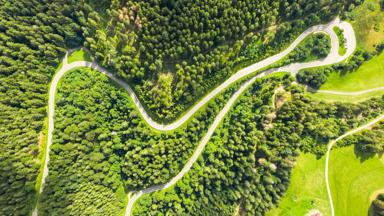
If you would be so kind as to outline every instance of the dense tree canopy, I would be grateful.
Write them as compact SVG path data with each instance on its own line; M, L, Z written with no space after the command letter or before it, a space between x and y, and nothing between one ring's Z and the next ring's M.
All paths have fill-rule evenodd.
M331 46L331 42L329 36L325 34L321 33L316 33L308 36L290 53L282 59L269 67L278 67L290 64L291 63L304 62L308 62L321 59L326 57L330 52Z
M112 0L110 4L104 4L103 12L97 12L101 5L95 1L90 1L82 21L86 27L84 31L85 44L97 58L101 62L106 66L116 70L119 75L132 83L141 98L157 118L170 120L174 119L189 106L212 88L217 85L236 71L237 63L249 64L280 50L298 34L308 26L327 21L350 6L354 1L341 0L333 1L298 0L290 1L267 0L245 1L164 1L160 0L142 1L128 1ZM171 89L172 94L160 102L161 96L158 92L167 91L162 84L163 74L167 74L172 82L167 88ZM247 46L250 42L254 43L251 58L240 54L247 53Z
M318 154L325 153L328 142L344 133L350 129L364 123L364 119L375 117L384 111L383 98L372 99L358 105L337 103L331 104L314 101L305 96L303 88L289 83L286 76L279 76L256 82L239 100L230 113L224 120L223 124L215 133L208 144L205 150L191 170L172 188L146 195L139 200L134 210L134 215L152 214L181 215L193 214L198 215L232 215L238 206L243 215L264 215L280 198L287 188L291 169L294 165L298 150ZM273 90L281 85L285 86L285 92L278 94L275 108L271 106L271 101Z
M29 215L35 196L35 186L40 166L41 150L44 144L43 121L46 116L47 92L49 81L65 51L65 46L73 46L81 44L81 30L74 12L78 7L76 1L67 0L53 1L23 0L0 0L0 126L0 215Z
M63 0L0 0L0 215L29 215L36 199L37 179L44 152L47 96L49 83L67 49L84 45L90 49L95 59L131 83L152 116L164 122L174 119L198 99L241 67L278 52L308 26L324 22L347 9L359 0L316 1L312 0L177 1ZM159 133L150 129L142 120L126 93L105 77L89 70L78 69L64 78L57 94L54 137L47 181L39 201L39 215L119 215L125 204L126 192L166 182L178 172L189 157L215 116L240 83L234 85L213 100L184 126L170 133ZM210 215L218 213L230 214L238 203L248 213L262 214L277 201L286 188L290 170L298 149L318 153L323 152L327 141L360 122L355 116L371 117L369 113L382 111L382 100L374 100L358 105L337 104L332 106L311 101L303 95L303 90L285 81L288 77L279 77L266 81L258 81L240 101L215 135L201 158L190 173L163 197L163 192L147 198L141 203L142 211L178 213L199 212ZM279 85L285 85L287 94L278 100L279 108L270 108L272 91ZM343 70L360 64L367 56L357 52L355 62L337 66ZM315 53L322 56L328 47L324 46ZM294 56L290 61L303 60L302 56Z
M42 215L61 214L75 214L80 213L89 214L96 212L105 215L117 215L124 205L125 191L130 191L164 183L177 174L190 156L203 135L223 105L228 99L236 85L216 98L200 111L185 125L175 131L164 133L156 132L149 128L141 118L127 92L122 88L117 87L105 76L89 69L76 69L65 76L58 87L55 116L55 127L49 167L49 174L39 208ZM93 204L92 200L100 200Z

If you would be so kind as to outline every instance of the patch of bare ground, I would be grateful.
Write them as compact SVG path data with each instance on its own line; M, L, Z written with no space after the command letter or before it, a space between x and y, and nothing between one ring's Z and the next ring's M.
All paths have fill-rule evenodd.
M273 98L274 102L274 108L277 110L279 110L283 105L290 97L291 96L290 93L285 91L284 86L280 86L275 90Z
M272 106L274 109L274 111L266 115L266 118L263 125L264 129L268 130L269 129L273 128L273 122L276 117L276 112L283 106L285 102L291 98L291 96L290 92L286 92L284 88L284 86L279 86L281 87L276 88L272 97Z
M234 212L233 216L239 216L244 215L244 210L242 206L242 202L241 200L240 204L237 205Z
M309 211L306 215L307 216L323 216L323 214L317 209L313 209Z

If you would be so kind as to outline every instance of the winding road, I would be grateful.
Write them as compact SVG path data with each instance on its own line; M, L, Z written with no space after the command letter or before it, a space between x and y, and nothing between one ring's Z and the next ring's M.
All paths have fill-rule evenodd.
M208 131L204 136L192 156L180 172L168 182L162 185L153 186L130 194L125 216L129 216L132 210L133 205L142 195L165 189L170 187L183 177L190 169L199 156L218 125L230 109L233 104L240 95L257 79L276 72L288 72L295 76L300 69L322 66L341 62L348 58L354 51L356 47L356 42L354 32L352 26L346 22L342 22L337 18L326 25L319 25L309 28L304 32L285 50L280 53L243 69L239 71L218 87L222 89L239 79L248 75L255 71L259 70L281 59L295 48L304 38L313 33L320 32L327 33L330 37L332 46L329 55L325 58L320 60L304 63L295 63L275 69L270 69L258 74L246 82L233 94L224 107L215 118L213 124L209 127ZM344 36L346 40L347 53L341 57L338 53L339 44L337 36L333 30L332 30L335 25L344 30ZM213 93L211 91L202 101Z
M326 155L325 174L325 178L328 196L331 208L332 216L336 215L335 214L333 203L332 196L329 183L329 159L331 150L334 145L335 144L340 140L344 138L360 131L368 128L381 121L382 120L384 120L384 114L381 115L368 123L357 128L349 131L336 139L331 141L328 145L328 147Z
M233 94L224 107L215 118L214 122L210 126L207 132L202 139L191 157L180 172L168 182L162 185L157 185L138 191L133 191L128 194L129 201L126 210L126 216L129 216L135 201L142 195L168 188L173 185L187 173L198 158L207 143L217 127L240 95L257 79L276 72L288 72L295 76L300 69L329 65L341 62L347 59L354 51L356 47L356 41L354 32L352 27L348 22L341 21L337 18L332 21L323 25L317 25L309 28L297 37L293 43L285 50L277 54L242 69L237 72L205 96L184 115L172 123L168 124L162 124L155 121L148 115L138 98L130 86L99 65L95 62L79 61L68 64L67 59L68 54L64 57L62 68L55 74L51 84L49 92L48 113L48 136L46 150L45 160L40 188L40 193L43 191L45 182L49 172L48 168L50 148L52 144L52 135L54 127L55 95L59 81L67 72L75 68L82 67L88 67L98 71L104 74L122 86L129 94L143 118L152 128L162 131L168 131L176 129L182 125L202 107L213 98L233 83L280 60L288 54L302 41L308 36L313 33L322 32L329 35L331 39L331 50L329 54L326 58L315 61L303 63L295 63L275 69L270 69L256 75L241 85L241 87ZM343 29L347 52L342 57L338 53L339 45L337 36L333 29L334 25ZM32 215L36 216L39 214L36 207Z

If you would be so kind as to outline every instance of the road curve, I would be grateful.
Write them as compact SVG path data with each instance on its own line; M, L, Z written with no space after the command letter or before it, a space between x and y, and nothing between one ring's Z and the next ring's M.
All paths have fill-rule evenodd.
M382 120L384 120L384 114L381 115L368 123L359 127L349 131L336 139L331 141L328 145L328 147L326 155L325 174L325 179L327 190L329 200L331 208L332 216L335 216L333 202L330 188L329 181L329 173L328 175L329 167L329 159L331 150L334 144L338 142L340 140L344 138L360 131L368 128L372 126Z
M52 85L49 97L53 99L58 82L65 73L73 68L82 67L90 67L105 74L120 85L125 88L136 105L141 115L148 124L155 129L162 131L168 131L176 129L184 123L209 101L226 88L238 80L249 75L278 61L288 54L302 41L310 34L318 32L324 32L331 37L332 46L330 54L325 58L321 60L305 63L296 63L280 68L279 71L283 71L290 72L294 75L300 70L304 68L316 67L320 66L329 65L343 61L352 54L356 46L355 36L352 27L347 23L336 19L329 23L324 25L319 25L311 27L297 37L293 43L286 49L278 54L265 59L242 69L237 72L205 96L182 116L175 121L169 124L165 124L159 123L152 119L145 110L135 93L129 85L115 76L104 68L100 66L95 62L78 61L70 64L64 64L60 71L55 76ZM338 26L344 30L344 34L347 42L347 53L343 56L339 56L338 51L339 44L338 43L337 36L332 29L334 26Z
M180 172L168 182L164 184L151 187L135 192L129 198L128 204L126 209L125 216L129 216L132 210L132 208L137 199L143 195L168 188L175 184L179 180L189 171L195 161L197 160L216 128L230 109L233 104L240 95L257 79L276 72L289 72L294 75L300 70L306 68L322 66L337 63L343 61L352 54L356 47L355 35L351 25L345 22L341 22L337 19L328 24L327 27L322 26L321 31L330 35L332 43L331 53L324 59L307 63L296 63L286 66L280 68L267 70L255 76L246 82L233 94L224 107L216 117L213 123L209 128L191 157ZM336 24L346 32L345 36L347 43L347 53L341 57L338 53L338 40L337 36L332 29ZM310 28L315 31L319 30L315 27ZM246 69L244 73L248 73L249 69L245 68ZM238 72L244 71L244 69Z
M49 91L48 114L48 136L46 150L45 160L40 188L40 193L42 192L48 173L48 168L50 148L52 141L52 134L54 126L55 94L59 81L69 70L80 67L88 67L96 70L106 75L113 80L126 89L139 111L145 121L153 128L162 131L168 131L176 129L185 122L197 111L209 101L226 88L238 80L249 75L278 61L289 53L302 41L310 34L318 32L323 32L327 34L331 37L331 51L326 58L316 61L305 63L294 63L280 68L267 70L255 76L243 84L233 95L215 119L190 159L178 175L173 178L167 183L163 185L155 186L135 192L129 201L126 211L126 215L129 215L133 204L141 195L169 187L179 180L192 166L200 154L218 125L235 101L247 87L248 87L257 79L269 74L282 71L291 73L293 76L300 70L306 68L322 66L338 63L347 59L354 51L356 47L356 40L352 26L346 22L342 22L337 18L327 24L314 26L309 28L297 37L293 43L285 50L277 54L240 70L233 75L205 96L184 115L171 124L162 124L155 121L148 115L138 98L130 86L126 83L119 79L95 62L79 61L68 64L66 55L63 61L63 66L54 76ZM337 53L339 45L337 36L333 30L334 25L344 30L347 51L345 55L341 56ZM37 209L35 209L32 215L37 216Z

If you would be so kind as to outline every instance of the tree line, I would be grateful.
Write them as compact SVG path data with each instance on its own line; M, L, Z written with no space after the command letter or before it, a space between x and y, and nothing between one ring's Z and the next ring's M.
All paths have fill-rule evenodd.
M351 136L349 136L341 140L337 143L337 146L344 146L355 145L355 148L358 156L365 155L373 155L380 154L384 153L384 122L382 121L368 130L364 130Z
M352 55L348 62L345 62L323 67L312 68L300 70L297 75L297 80L301 83L308 85L316 89L320 88L320 86L326 82L328 78L332 73L336 73L342 75L353 72L359 68L364 62L369 60L375 55L379 54L379 52L370 53L366 51L361 49L357 49Z

